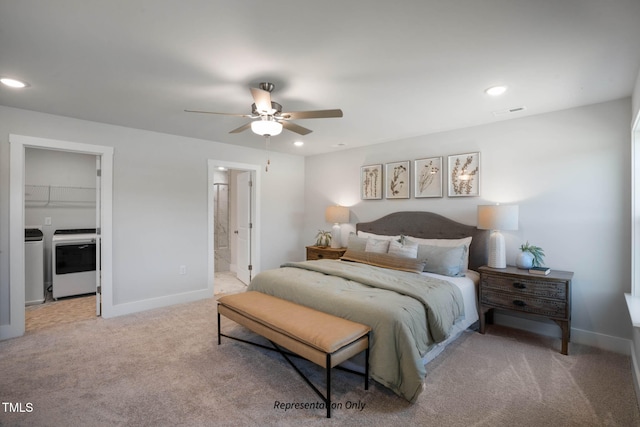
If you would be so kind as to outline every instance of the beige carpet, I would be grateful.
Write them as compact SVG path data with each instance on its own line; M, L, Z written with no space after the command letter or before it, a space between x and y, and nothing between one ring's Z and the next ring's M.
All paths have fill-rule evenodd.
M334 418L327 420L322 409L277 409L275 403L314 403L320 400L277 354L224 338L221 347L216 342L215 300L211 299L110 319L99 318L58 325L28 333L24 337L0 342L0 398L2 402L31 404L32 412L10 413L0 409L0 425L49 426L83 426L146 425L175 426L226 425L231 426L302 425L536 426L639 426L640 418L632 383L629 357L571 343L569 356L559 355L559 341L492 325L486 335L468 332L429 365L425 389L415 404L409 404L373 381L369 391L363 391L362 378L339 371L334 372L334 400L341 408L334 410ZM301 362L304 371L321 384L324 374L320 368ZM247 331L224 319L223 328L228 332L250 335Z

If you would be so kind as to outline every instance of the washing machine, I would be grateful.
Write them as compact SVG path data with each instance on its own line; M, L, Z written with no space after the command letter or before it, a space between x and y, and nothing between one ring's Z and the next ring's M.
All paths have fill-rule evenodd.
M25 306L43 303L45 299L44 268L44 250L43 233L39 228L33 227L25 228Z
M69 296L96 293L96 250L97 238L96 229L68 229L64 230L56 230L52 237L52 293L54 299Z

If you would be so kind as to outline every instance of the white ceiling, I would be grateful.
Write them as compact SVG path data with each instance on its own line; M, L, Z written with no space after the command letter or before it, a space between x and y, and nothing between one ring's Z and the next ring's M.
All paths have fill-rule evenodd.
M248 120L242 118L184 113L184 108L249 114L252 101L249 88L267 80L277 85L271 97L289 111L342 108L344 118L299 120L295 122L314 131L303 138L286 130L271 140L272 149L283 152L311 155L601 102L630 96L640 67L640 0L400 0L396 2L364 0L268 0L100 0L0 0L0 75L26 80L31 86L22 90L0 87L0 105L227 143L263 148L263 139L249 131L238 134L227 133ZM507 84L510 90L500 98L489 98L483 90L495 84ZM496 117L492 112L525 106L526 110ZM295 140L305 141L304 148L292 147Z

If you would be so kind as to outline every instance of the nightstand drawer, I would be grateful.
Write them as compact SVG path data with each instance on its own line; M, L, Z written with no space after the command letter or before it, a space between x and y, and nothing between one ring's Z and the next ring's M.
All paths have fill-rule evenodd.
M495 290L486 288L482 290L480 303L484 305L513 310L546 316L554 318L566 318L567 314L567 305L566 301L562 300L539 298L511 292L505 293Z
M555 282L531 279L505 277L490 275L483 275L482 282L482 286L483 290L491 290L508 292L514 295L522 296L522 298L531 297L535 297L550 298L565 301L567 298L567 282Z
M306 246L306 259L309 260L332 259L339 259L345 252L347 248L334 248L326 247L310 246Z

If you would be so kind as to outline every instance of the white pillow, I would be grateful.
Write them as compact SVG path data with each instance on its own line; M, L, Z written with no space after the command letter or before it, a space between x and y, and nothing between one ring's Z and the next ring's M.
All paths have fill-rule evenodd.
M422 245L445 247L454 247L464 244L466 247L466 252L464 262L464 268L465 272L468 268L469 258L469 248L472 240L471 236L459 239L426 239L418 238L410 236L405 236L407 239ZM420 256L420 248L418 248L418 256Z
M360 231L358 231L357 234L358 237L367 238L371 238L383 240L399 240L401 236L399 235L394 236L384 235L379 235L377 234Z
M382 253L387 253L389 248L390 240L376 239L372 238L368 238L366 243L365 252Z
M408 258L417 258L419 245L415 242L410 241L402 238L403 242L399 242L398 240L390 240L388 252L390 255L394 255L399 257Z

